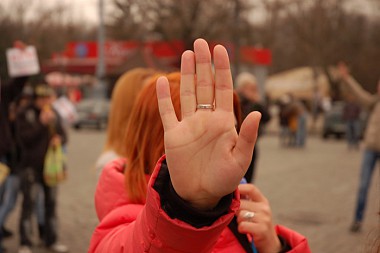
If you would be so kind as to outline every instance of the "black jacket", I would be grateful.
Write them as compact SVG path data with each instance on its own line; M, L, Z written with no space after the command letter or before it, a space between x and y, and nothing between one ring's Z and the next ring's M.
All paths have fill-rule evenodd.
M243 121L248 115L248 114L254 111L257 111L261 113L261 118L259 128L259 136L262 133L264 125L270 121L271 117L269 113L267 108L263 104L257 103L252 102L243 96L240 96L240 100L242 115Z
M41 110L37 108L33 103L25 108L22 112L18 114L16 122L16 137L21 149L21 157L20 168L21 170L28 167L33 168L38 178L42 180L43 176L43 169L45 157L52 135L52 134L48 126L44 125L39 121ZM55 131L62 139L63 145L66 141L66 135L62 127L61 119L59 117L58 113L54 111L56 115L56 120L53 125Z
M22 92L24 86L28 79L28 77L21 77L13 79L9 83L1 85L1 95L0 118L0 158L5 156L10 150L14 141L12 137L10 124L9 119L9 107L10 103L16 99Z

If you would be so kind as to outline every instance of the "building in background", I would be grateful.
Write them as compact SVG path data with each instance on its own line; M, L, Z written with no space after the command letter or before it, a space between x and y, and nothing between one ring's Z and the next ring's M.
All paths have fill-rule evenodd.
M178 70L180 66L180 61L181 55L185 50L185 44L181 41L150 41L146 42L130 41L107 41L105 44L105 75L108 83L107 92L110 95L116 79L126 71L136 67L144 67L170 71ZM96 73L96 68L98 60L97 49L97 43L93 41L85 42L69 42L66 46L63 52L54 53L50 59L42 63L42 71L49 76L49 73L54 73L54 78L50 77L54 86L71 86L84 85L91 87L94 83L96 79L92 78ZM252 46L241 47L240 54L241 65L244 70L251 72L257 76L262 94L267 72L267 66L271 64L272 59L270 50L266 49L256 48ZM235 56L234 47L231 43L222 43L227 48L232 62ZM211 43L210 46L212 48L219 43Z

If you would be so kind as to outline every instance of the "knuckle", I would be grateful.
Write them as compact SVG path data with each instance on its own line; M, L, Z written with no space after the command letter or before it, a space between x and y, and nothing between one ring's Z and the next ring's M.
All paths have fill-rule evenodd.
M194 96L195 94L195 92L189 89L184 89L186 90L181 90L180 95L185 97L186 96Z
M272 215L271 214L271 210L269 206L267 205L263 205L262 210L262 212L268 216Z
M230 91L228 90L232 90L232 85L229 85L231 84L224 82L220 82L222 83L218 83L216 86L216 89L224 91L225 90Z
M201 79L197 81L197 86L200 87L208 87L212 86L212 84L211 80Z

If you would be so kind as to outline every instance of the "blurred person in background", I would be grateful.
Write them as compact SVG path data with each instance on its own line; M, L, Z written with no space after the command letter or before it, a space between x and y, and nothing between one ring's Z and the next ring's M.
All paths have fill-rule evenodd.
M13 141L10 132L9 110L12 102L15 102L16 98L19 97L23 90L26 83L27 83L28 77L21 77L13 79L8 83L0 83L0 103L1 101L0 114L0 161L5 162L5 157L11 146Z
M318 87L314 87L311 104L311 120L312 118L311 130L313 133L317 133L317 126L319 119L319 118L322 113L322 101L323 97L321 92Z
M286 106L283 113L283 116L287 118L289 133L288 141L287 146L292 147L296 146L295 145L297 128L298 126L298 112L296 104L297 104L296 99L291 95L290 94L291 100Z
M59 119L58 123L60 124L65 137L65 142L61 143L62 149L64 156L68 155L67 154L67 146L69 139L69 129L72 124L76 118L77 115L75 107L73 104L62 92L58 98L56 90L49 88L50 92L50 101L49 103L52 108L51 108L57 115ZM44 190L42 185L38 185L37 188L38 193L36 194L35 205L36 218L39 230L39 239L44 243L45 233L45 199ZM67 177L67 164L68 163L64 162L63 170L64 168L65 180Z
M302 147L305 145L307 134L307 113L305 107L300 100L294 97L293 95L289 94L290 101L287 103L282 112L282 117L286 118L288 124L289 134L288 139L287 146L292 147Z
M39 231L44 237L44 245L51 250L55 252L67 252L68 248L64 245L58 243L56 211L57 191L57 187L48 186L45 182L43 173L45 157L49 146L53 147L66 142L66 135L62 128L58 114L51 108L51 88L44 84L35 87L34 94L34 101L23 110L18 116L16 120L16 136L21 148L20 176L23 199L20 220L20 244L19 253L32 253L32 215L35 209L35 203L38 193L38 188L42 186L44 194L44 205L45 223L43 228L39 227Z
M353 232L357 232L361 230L367 199L368 191L373 174L376 167L376 163L380 160L380 79L378 82L376 94L371 94L363 89L362 87L349 73L348 67L343 62L338 65L338 70L342 81L343 87L347 92L351 93L358 103L370 112L368 121L364 136L364 143L365 147L363 155L357 200L356 209L354 219L350 229Z
M117 81L112 93L110 110L108 122L106 142L103 149L103 152L98 159L95 165L96 170L99 176L103 168L107 163L119 157L125 153L125 143L121 137L124 135L125 129L131 114L132 108L136 98L146 82L155 72L153 69L136 68L129 71L122 75Z
M260 112L262 116L260 123L258 137L262 136L264 126L270 119L270 115L267 108L262 101L258 88L257 81L255 76L247 72L243 72L238 75L236 79L236 90L239 94L243 121L251 112L256 111ZM258 154L259 151L257 143L253 152L252 159L245 177L248 182L253 182L255 177L255 172Z
M307 113L306 108L302 102L301 101L297 101L296 105L297 125L295 136L295 146L301 148L305 146L307 135Z
M70 96L63 93L60 94L56 92L58 91L52 90L52 94L51 98L52 102L52 106L54 109L59 115L60 116L63 127L67 134L70 128L77 119L78 115L74 102L69 99L68 96Z
M289 120L287 115L286 114L286 109L288 105L292 102L292 97L287 94L284 94L280 99L278 103L279 109L279 118L280 132L279 136L280 140L280 145L283 146L288 146L290 141L290 137Z
M343 112L343 119L346 123L346 136L348 144L348 149L354 149L358 150L359 148L360 130L360 116L361 110L360 106L356 101L355 103L355 98L353 95L349 94L348 96L347 94L347 100L344 105Z
M251 184L239 185L240 194L235 190L248 167L257 133L260 115L256 113L251 114L242 125L244 133L237 137L236 129L241 129L236 116L240 109L232 106L237 95L233 95L231 74L229 68L227 51L221 45L215 48L216 87L215 97L220 122L214 122L216 115L213 109L213 90L210 52L207 43L203 40L196 40L195 45L195 54L189 50L182 55L182 74L174 73L157 80L157 93L155 79L140 92L133 109L124 139L126 147L125 159L118 159L106 165L98 183L95 196L96 209L100 223L94 232L90 245L89 252L105 253L112 252L137 252L150 251L166 253L173 252L252 252L252 236L259 252L310 252L305 238L281 226L273 226L269 203L256 187ZM199 157L210 149L219 151L225 148L234 147L236 138L246 138L248 146L240 146L239 151L243 152L240 148L251 148L251 152L241 154L240 167L230 174L211 175L207 173L211 162L229 163L228 155ZM182 189L189 189L189 196L203 198L191 190L194 183L202 182L201 174L205 184L216 183L215 187L225 192L226 186L222 181L234 178L238 181L230 189L231 193L222 193L210 207L200 206L185 198L179 191L173 180L180 178ZM178 148L182 151L176 154L167 151L175 147L170 145L169 140L183 142ZM170 124L166 120L181 119L177 129L169 130ZM187 165L202 161L206 162L202 166L204 172L198 171L199 167L188 168ZM197 61L197 81L206 82L210 85L195 86L195 61ZM182 166L173 166L170 162L181 160L187 156ZM231 133L234 140L222 139ZM229 133L219 131L226 126ZM197 58L197 54L200 59L207 60L200 64ZM239 208L239 197L241 193L243 197ZM220 87L225 81L228 88ZM202 145L191 148L186 145ZM220 172L225 168L216 166ZM160 124L160 112L163 123ZM222 109L224 101L226 110ZM205 101L205 96L211 100ZM236 213L236 218L231 221Z
M11 79L8 83L4 83L0 81L0 133L0 162L6 163L6 159L5 157L11 146L13 142L10 127L11 129L9 118L9 111L11 103L16 101L15 100L19 97L23 90L25 85L30 77L25 76L19 77ZM19 49L24 49L27 45L20 41L14 41L14 47L21 48Z
M18 110L28 103L29 99L32 94L26 85L28 77L13 78L9 83L4 84L0 84L1 89L0 93L1 97L0 120L0 163L6 165L9 170L9 174L3 183L0 187L1 194L2 196L0 208L0 253L2 253L4 250L1 244L3 238L11 236L13 233L5 228L5 223L8 216L13 209L16 203L19 186L19 180L17 174L17 165L19 158L19 152L15 138L15 121Z

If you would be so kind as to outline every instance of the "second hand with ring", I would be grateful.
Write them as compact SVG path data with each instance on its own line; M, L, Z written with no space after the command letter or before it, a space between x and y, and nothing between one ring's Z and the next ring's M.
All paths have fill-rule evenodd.
M252 235L251 238L252 236L251 242L251 246L253 253L258 253L257 248L255 246L254 241ZM246 214L246 215L249 214L249 217L246 218L253 218L255 214L254 212L249 212L247 213ZM247 180L243 177L240 183L241 184L247 184Z

